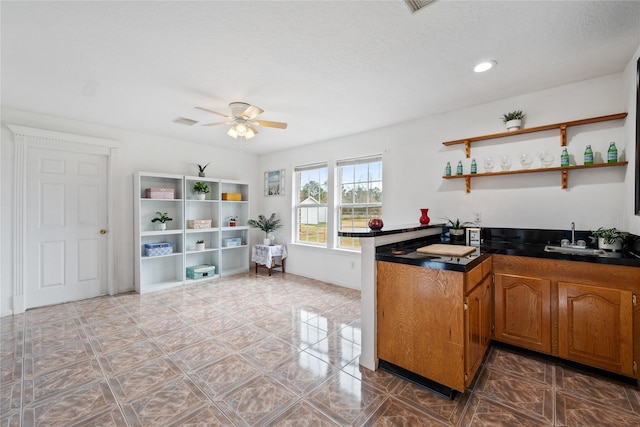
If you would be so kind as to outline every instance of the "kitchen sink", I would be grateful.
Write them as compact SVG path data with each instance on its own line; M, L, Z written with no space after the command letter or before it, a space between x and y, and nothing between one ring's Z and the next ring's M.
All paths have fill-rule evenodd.
M546 245L544 249L545 252L561 253L566 254L576 255L593 256L607 256L607 252L602 249L589 248L583 247L569 247Z

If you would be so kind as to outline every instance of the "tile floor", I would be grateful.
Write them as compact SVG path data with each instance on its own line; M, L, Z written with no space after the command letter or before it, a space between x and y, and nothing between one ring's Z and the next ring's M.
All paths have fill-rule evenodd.
M551 426L640 426L640 392L636 387L529 356L524 356L496 347L491 349L473 389L450 401L386 373L360 369L359 292L288 274L275 274L270 278L265 271L224 278L208 283L143 295L131 293L30 310L22 315L0 318L0 425L5 426L217 426Z

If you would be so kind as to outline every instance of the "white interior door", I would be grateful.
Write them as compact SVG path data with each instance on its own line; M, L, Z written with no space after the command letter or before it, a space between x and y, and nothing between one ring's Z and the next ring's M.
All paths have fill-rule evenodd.
M26 201L26 242L25 302L26 308L36 307L104 295L107 290L107 171L107 156L42 148L30 147L27 154Z

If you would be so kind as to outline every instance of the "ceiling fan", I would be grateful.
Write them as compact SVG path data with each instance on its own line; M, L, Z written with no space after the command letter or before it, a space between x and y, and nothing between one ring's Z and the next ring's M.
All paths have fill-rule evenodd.
M239 136L248 139L253 138L258 132L255 126L261 126L282 129L287 129L287 123L262 120L255 120L256 117L265 111L260 108L244 102L233 102L228 105L231 111L231 115L221 113L202 107L194 107L200 110L227 118L227 121L203 124L202 126L212 126L228 124L232 125L227 134L235 139Z

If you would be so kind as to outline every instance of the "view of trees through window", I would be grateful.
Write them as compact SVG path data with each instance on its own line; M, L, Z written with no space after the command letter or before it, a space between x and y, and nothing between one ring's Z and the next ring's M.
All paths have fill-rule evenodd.
M343 231L353 231L367 229L369 219L382 217L382 161L380 157L366 159L338 162L338 171L340 192L339 215L340 220L339 229ZM339 246L343 248L360 248L359 239L347 237L340 237Z
M297 192L298 190L296 207L297 217L297 241L306 243L327 245L327 207L328 185L328 169L326 165L306 168L296 168Z

